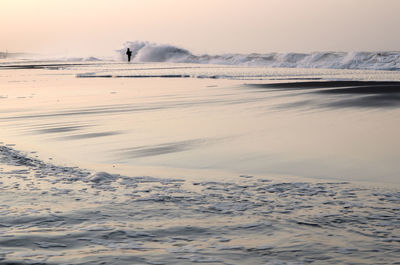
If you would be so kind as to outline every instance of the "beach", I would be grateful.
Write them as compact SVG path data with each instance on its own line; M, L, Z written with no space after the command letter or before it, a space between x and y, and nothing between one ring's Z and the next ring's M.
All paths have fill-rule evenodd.
M400 257L400 186L399 171L400 75L397 71L250 67L175 63L124 63L112 61L14 61L0 63L0 142L0 197L0 264L342 264L396 264Z

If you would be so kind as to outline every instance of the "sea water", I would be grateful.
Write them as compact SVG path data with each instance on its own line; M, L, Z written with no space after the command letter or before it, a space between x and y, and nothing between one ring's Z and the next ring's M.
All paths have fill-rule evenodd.
M197 263L220 264L389 264L399 261L400 192L398 188L400 167L398 161L400 108L399 87L400 75L397 71L276 68L166 63L122 63L114 61L9 61L1 65L0 76L1 172L0 264L35 264L186 264Z

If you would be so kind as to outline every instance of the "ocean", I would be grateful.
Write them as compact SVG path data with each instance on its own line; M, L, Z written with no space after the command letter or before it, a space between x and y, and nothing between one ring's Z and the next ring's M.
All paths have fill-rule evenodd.
M196 56L183 49L138 42L126 44L135 52L133 63L95 58L0 59L0 198L0 264L349 264L396 264L400 259L400 183L399 172L400 76L397 53L342 53L290 55L240 55Z

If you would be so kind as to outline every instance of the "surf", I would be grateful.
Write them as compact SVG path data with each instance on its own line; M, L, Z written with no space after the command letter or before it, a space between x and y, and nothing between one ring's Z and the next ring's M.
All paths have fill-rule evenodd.
M132 54L133 62L140 63L158 62L181 63L214 64L244 66L282 68L310 68L333 69L349 69L372 70L400 70L400 52L395 51L375 52L336 52L332 51L324 52L298 53L293 52L283 53L276 52L268 53L257 53L245 54L229 53L217 55L204 54L200 55L195 55L189 50L172 45L166 44L161 44L145 41L128 41L124 43L123 48L117 50L121 60L125 60L125 52L128 47L132 50Z

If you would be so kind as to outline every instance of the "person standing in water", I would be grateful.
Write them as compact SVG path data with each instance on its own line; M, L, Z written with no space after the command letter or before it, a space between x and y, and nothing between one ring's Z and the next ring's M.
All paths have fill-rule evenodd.
M127 49L126 54L128 57L128 62L132 61L131 60L132 51L128 48Z

